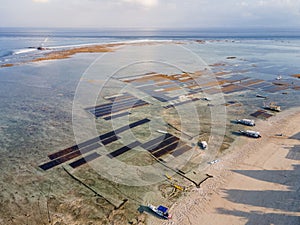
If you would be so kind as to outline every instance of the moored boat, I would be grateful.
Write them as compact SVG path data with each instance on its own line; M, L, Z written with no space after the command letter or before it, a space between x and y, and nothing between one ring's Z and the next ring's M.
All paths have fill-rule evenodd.
M161 206L156 207L150 204L147 206L155 213L159 216L165 219L171 219L171 215L168 212L168 208L160 205Z
M273 102L272 102L269 104L264 106L264 108L272 111L280 112L281 111L281 107L277 105Z
M244 130L246 131L243 130L238 131L243 135L250 137L256 138L260 138L261 136L259 132L257 131Z
M238 123L249 126L255 126L255 124L254 120L246 119L242 119L240 120L236 120L236 123Z

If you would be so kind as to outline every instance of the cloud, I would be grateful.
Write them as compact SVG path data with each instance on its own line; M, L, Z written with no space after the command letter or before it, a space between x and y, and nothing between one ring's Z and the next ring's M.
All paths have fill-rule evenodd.
M46 3L50 1L48 0L33 0L33 2L40 3Z
M242 14L250 13L258 18L260 18L261 22L266 23L273 24L271 23L277 21L281 21L283 24L285 20L287 24L291 22L298 24L297 19L299 22L299 15L300 1L298 0L255 0L249 1L245 0L239 3L238 2L239 10L240 11L245 13Z
M31 0L27 1L11 0L1 0L3 4L0 7L0 26L31 26L44 27L98 27L102 28L111 27L163 28L189 28L212 27L251 27L256 26L269 27L284 27L289 26L300 27L300 0L203 0L190 0L186 1L178 0Z
M157 6L159 2L157 1L159 0L121 0L126 3L136 4L142 6L146 8L151 8Z

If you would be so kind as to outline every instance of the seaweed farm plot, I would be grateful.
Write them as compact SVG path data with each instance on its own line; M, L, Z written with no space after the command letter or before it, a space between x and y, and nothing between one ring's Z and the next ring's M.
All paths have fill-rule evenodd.
M244 75L238 74L235 75L231 74L228 77L228 74L225 74L225 76L217 76L217 80L211 80L208 82L204 82L200 80L202 79L197 79L198 87L198 88L193 87L190 91L192 93L198 93L203 91L207 94L212 94L210 95L216 94L222 92L226 94L230 94L232 93L250 90L256 88L255 85L258 85L264 81L259 79L255 79L249 78L250 77ZM270 84L268 83L264 82L268 85Z
M109 158L114 158L121 155L134 148L141 145L142 144L138 141L136 141L126 146L122 147L121 148L110 153L108 155Z
M258 79L251 79L245 81L238 85L245 86L246 86L250 89L259 89L262 91L270 93L274 93L289 89L297 89L298 86L300 86L300 81L299 83L293 79L288 79L272 81L266 81Z
M95 144L93 144L87 147L83 148L79 150L74 151L66 155L62 156L44 164L40 165L40 168L44 170L48 170L59 165L75 158L80 156L85 153L87 153L96 149L100 147L101 147L101 145L97 143Z
M87 141L83 142L79 144L65 149L51 154L49 155L48 156L50 160L55 160L53 159L59 158L72 152L79 150L81 148L83 148L91 145L98 142L101 139L98 137L91 139Z
M170 154L174 154L174 152L178 152L174 155L178 156L191 149L192 148L188 146L182 141L177 137L171 134L167 133L167 134L160 136L141 145L142 149L143 148L153 155L154 157L159 158L165 155Z
M242 86L251 87L253 85L254 85L264 82L264 80L258 79L248 79L243 81L239 84Z
M150 122L150 119L146 118L141 120L140 120L132 123L126 126L124 126L113 131L117 134L119 134L127 130L134 128L138 126L140 126L149 122Z
M195 98L185 101L179 102L165 106L164 108L167 109L174 107L173 108L178 106L187 104L193 102L200 100L199 98Z
M109 132L101 135L79 144L48 155L48 156L51 161L45 163L39 166L42 169L46 171L76 158L85 154L96 150L104 146L113 143L121 138L116 135L121 133L134 128L150 122L150 119L144 119L132 123ZM76 168L101 156L95 152L74 162L70 164L71 167ZM120 154L117 152L113 154Z
M152 148L150 147L158 144L165 140L166 140L172 136L171 134L167 133L167 134L160 136L145 143L140 146L145 149L147 150Z
M274 115L269 113L265 110L259 110L251 114L250 115L254 117L259 118L265 119L269 118L273 116Z
M87 163L100 157L101 155L96 152L93 153L77 160L69 164L73 169L74 169Z
M156 92L150 89L145 89L142 88L139 90L143 91L152 97L163 103L168 102L172 100L172 98L163 93L159 92Z
M222 92L226 94L234 93L235 92L239 92L245 90L246 90L246 88L239 85L233 84L227 84L229 85L224 85L222 88Z
M284 90L290 89L299 90L300 84L299 80L291 79L281 79L283 80L278 80L271 82L271 85L262 89L264 91L273 93Z
M173 83L172 84L164 85L162 87L161 83L154 84L147 86L138 87L136 88L143 92L144 92L157 100L161 102L167 102L177 98L178 97L174 97L170 94L174 91L182 90L182 88L177 84L173 81L169 81Z
M120 80L122 81L130 83L137 86L136 87L140 90L148 94L154 98L162 102L168 102L174 99L169 99L174 97L174 93L177 93L177 98L182 95L198 94L204 92L210 94L216 94L221 92L217 87L222 86L221 89L223 92L227 94L240 91L247 90L247 86L259 83L262 81L253 79L252 81L246 76L239 74L214 78L205 76L203 75L206 73L201 71L193 73L189 74L185 73L172 75L152 74L151 76L144 76L137 77L130 79ZM178 94L181 89L181 92L178 96Z
M218 77L217 79L221 82L223 81L223 83L235 83L239 82L240 83L245 80L249 79L250 78L243 75L233 75L229 77L224 78L226 77L220 77L222 78Z
M144 148L153 154L157 151L165 147L166 146L167 146L174 143L178 143L179 139L176 137L172 135L169 136L171 137L167 137L161 142L156 143L158 142L156 142L152 145L146 148Z
M284 90L288 89L289 87L285 85L272 85L262 88L262 91L267 92L273 93Z
M109 120L113 117L120 117L128 115L126 112L120 113L120 112L134 108L144 106L149 104L149 103L130 95L126 94L123 96L108 98L108 99L112 101L111 103L101 104L103 105L98 105L94 107L89 107L84 110L86 110L92 114L97 118L102 117L104 117L105 120ZM116 115L111 115L113 114L118 114Z
M177 148L177 150L173 152L172 153L171 155L175 157L177 157L185 153L186 152L187 152L193 148L187 145L184 145L179 148Z
M107 120L111 120L119 118L130 115L132 113L128 112L122 112L124 113L116 114L111 116L103 117L103 119L109 121Z
M179 95L183 95L184 93L184 89L189 86L194 85L195 81L191 78L189 74L164 75L162 74L152 74L150 75L134 77L134 78L121 79L122 82L130 83L135 86L138 90L142 91L159 101L165 103L177 99Z
M253 89L260 89L270 86L270 83L269 83L265 81L255 84L252 84L250 87Z
M126 93L119 94L112 96L105 97L105 99L111 101L111 102L118 101L126 99L136 98L134 96L126 92Z
M222 87L222 92L226 94L243 91L246 90L252 90L259 89L264 92L275 93L284 90L296 87L293 83L294 82L278 82L266 81L258 79L244 79L237 83L233 83L229 84L225 83Z
M254 90L258 89L264 92L270 93L274 93L289 89L298 90L300 89L300 83L297 84L297 79L290 79L286 78L281 80L265 80L254 78L249 78L252 76L246 76L247 74L243 75L240 70L236 75L233 70L229 68L226 70L227 64L219 64L225 66L225 68L221 68L221 72L225 70L231 73L226 73L219 75L216 72L217 80L219 81L219 85L222 85L222 89L223 93L228 94L249 90ZM217 91L213 86L205 92L213 94L217 92ZM247 70L242 72L248 72Z
M153 153L153 157L154 155L157 159L158 158L164 155L173 153L177 148L181 147L182 144L177 141L174 142L160 149Z
M112 143L120 139L118 136L114 135L110 137L103 140L101 140L101 143L106 146L107 145Z

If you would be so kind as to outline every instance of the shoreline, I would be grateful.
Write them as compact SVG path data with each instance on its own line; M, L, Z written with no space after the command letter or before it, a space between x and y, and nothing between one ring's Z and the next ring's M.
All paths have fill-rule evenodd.
M79 53L100 53L111 52L115 50L113 48L121 45L123 44L101 44L99 45L93 45L89 46L75 47L68 49L56 50L55 48L54 50L45 48L44 50L38 50L42 52L44 51L51 50L53 50L51 52L47 52L43 55L30 60L16 63L9 63L0 65L0 68L11 67L28 63L40 62L41 61L55 60L66 59L71 57Z
M219 158L220 162L210 166L205 172L211 174L215 177L202 184L200 188L193 188L188 194L177 201L170 209L173 218L169 221L162 223L166 225L175 224L205 224L240 225L245 224L257 218L264 219L264 217L276 222L276 218L281 215L291 215L284 220L284 216L280 217L284 224L294 224L289 221L300 217L300 213L295 210L287 209L277 209L273 206L263 205L260 201L272 202L272 199L264 200L262 194L275 190L279 192L289 189L286 185L280 184L276 184L247 177L242 174L253 170L257 173L269 171L293 171L293 165L300 165L299 161L295 161L284 158L287 150L281 150L284 148L300 141L289 139L289 137L298 133L300 129L297 125L300 121L300 107L296 107L280 113L266 121L258 121L255 130L259 130L263 136L261 140L244 137L237 138L228 150ZM161 221L154 218L148 218L147 224L152 225L161 224ZM257 193L257 196L253 195L250 200L247 194L252 192ZM239 193L239 198L231 194L229 193ZM276 136L277 133L282 133L284 136ZM259 179L269 179L263 176ZM271 179L276 180L276 175ZM249 204L240 205L249 202ZM254 216L258 213L260 216Z
M41 52L51 50L51 52L45 52L45 54L34 58L30 60L14 63L10 63L0 64L0 68L4 68L16 66L28 63L32 63L44 61L55 60L66 59L70 58L75 55L81 53L100 53L115 52L116 48L121 46L136 45L144 45L164 43L173 43L177 44L182 42L171 40L139 40L135 41L130 41L105 43L93 44L86 44L75 46L70 46L60 47L63 49L58 49L54 47L47 48L47 47L37 50Z

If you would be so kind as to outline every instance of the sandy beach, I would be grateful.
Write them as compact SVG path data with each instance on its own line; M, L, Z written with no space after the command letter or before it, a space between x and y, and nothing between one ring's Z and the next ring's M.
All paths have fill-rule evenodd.
M265 225L275 225L288 224L293 225L300 224L299 194L300 180L299 182L300 158L299 156L300 108L289 110L281 113L267 121L259 121L255 128L261 132L262 138L258 140L244 137L239 138L225 155L220 158L220 162L210 166L207 172L215 177L207 181L199 189L195 188L187 196L177 202L170 210L173 216L172 220L162 223L166 225L177 224L186 224L207 225L211 224L218 225L252 225L256 224ZM151 217L147 224L162 224L161 221Z

